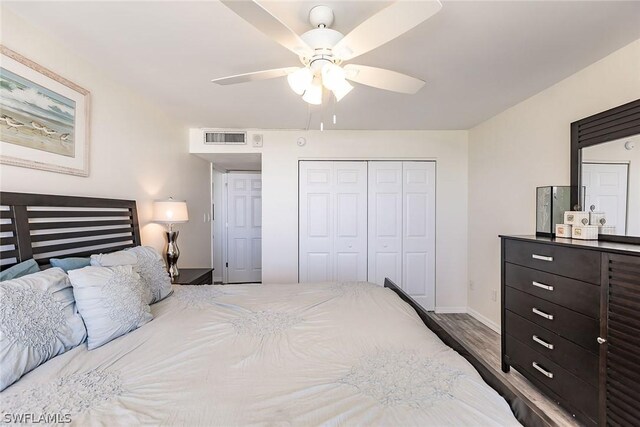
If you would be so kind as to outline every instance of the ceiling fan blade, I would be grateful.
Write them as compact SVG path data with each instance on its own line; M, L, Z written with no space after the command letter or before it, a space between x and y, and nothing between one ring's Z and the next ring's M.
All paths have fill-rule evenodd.
M408 94L415 94L424 86L425 82L421 80L395 71L362 65L349 64L344 66L346 78L352 81L365 85L381 89Z
M262 32L299 56L309 56L312 51L310 47L294 32L285 24L267 10L261 5L255 1L249 0L222 0L222 3L246 21Z
M299 69L296 67L285 67L287 68L282 68L259 71L214 79L210 80L214 83L221 85L228 85L263 80L285 76Z
M354 29L333 47L333 51L339 58L346 61L368 52L396 38L423 22L438 12L442 6L439 0L404 1L399 0L369 18Z

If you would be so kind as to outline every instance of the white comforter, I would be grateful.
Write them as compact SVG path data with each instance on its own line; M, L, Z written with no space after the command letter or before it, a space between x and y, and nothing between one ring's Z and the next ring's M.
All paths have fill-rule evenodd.
M85 345L55 358L27 375L0 394L4 422L7 414L58 415L62 421L67 413L76 425L220 425L314 426L319 425L457 426L518 425L506 402L486 384L468 362L444 344L425 326L413 310L390 290L365 283L290 285L176 286L173 295L151 307L156 319L143 327L92 351L87 351Z

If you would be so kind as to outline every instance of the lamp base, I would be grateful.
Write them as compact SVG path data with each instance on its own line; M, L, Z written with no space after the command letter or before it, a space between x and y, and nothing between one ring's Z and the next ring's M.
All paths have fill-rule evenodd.
M177 264L178 259L180 254L180 251L177 245L177 240L180 232L171 230L166 232L167 240L167 246L166 253L167 265L169 274L172 279L179 275L179 270Z

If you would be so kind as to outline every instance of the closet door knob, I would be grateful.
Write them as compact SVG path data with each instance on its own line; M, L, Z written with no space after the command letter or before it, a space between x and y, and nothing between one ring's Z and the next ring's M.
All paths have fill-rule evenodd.
M348 248L352 248L352 245L350 244L349 243Z
M604 344L606 341L607 340L601 337L599 337L598 336L597 341L600 344Z

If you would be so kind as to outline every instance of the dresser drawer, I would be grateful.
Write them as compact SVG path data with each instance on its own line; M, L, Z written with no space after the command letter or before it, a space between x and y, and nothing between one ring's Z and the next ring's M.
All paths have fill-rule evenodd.
M505 263L505 285L512 287L594 318L599 319L600 301L600 287L592 284L521 266L515 264Z
M596 251L536 243L505 239L505 260L511 263L576 279L595 284L599 284L601 280L600 274L601 254Z
M510 364L520 372L535 383L547 388L567 402L577 410L585 414L593 420L597 420L598 410L598 389L576 377L543 355L531 349L510 335L506 335L506 355Z
M505 287L505 304L507 309L548 330L554 332L596 354L599 350L597 340L599 329L599 322L594 319L513 288Z
M507 310L505 314L505 330L507 334L512 336L579 378L589 383L594 387L598 387L598 356L588 351L566 339Z

